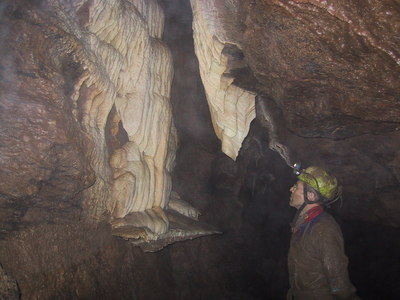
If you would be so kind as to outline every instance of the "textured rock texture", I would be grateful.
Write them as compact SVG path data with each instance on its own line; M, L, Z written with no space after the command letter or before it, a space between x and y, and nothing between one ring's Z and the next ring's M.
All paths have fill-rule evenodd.
M307 137L345 138L367 133L379 133L396 130L400 119L398 91L399 84L398 77L400 66L398 45L399 41L398 31L400 26L398 2L392 1L284 1L241 1L241 17L245 28L243 37L244 51L249 64L260 84L260 90L275 100L283 111L288 128L296 134Z
M333 171L344 185L347 212L352 215L400 227L399 218L400 207L393 205L399 190L399 172L398 153L400 137L400 83L398 78L400 73L399 50L400 7L397 1L241 1L240 16L244 28L242 42L244 55L254 75L256 89L277 107L287 129L286 138L297 159L302 161L303 165L320 164Z
M0 3L0 242L0 263L6 275L6 292L18 297L17 284L24 299L284 299L287 287L286 257L290 233L288 224L294 213L287 205L289 189L295 178L283 159L269 148L279 151L285 145L292 154L289 160L301 160L304 166L320 164L333 171L344 185L344 205L333 207L342 222L351 265L350 273L363 299L398 299L399 295L397 263L399 259L399 129L398 1L281 1L277 0L209 1L161 0L163 8L168 11L170 26L166 39L173 51L175 75L171 101L174 118L172 123L168 99L172 70L169 52L161 40L164 15L155 1L12 0ZM153 250L174 241L165 231L172 228L179 239L197 228L196 218L222 229L222 234L171 245L156 253L146 253L112 233L139 243L162 236L166 238L146 245ZM255 95L266 111L263 122L253 122ZM191 28L191 6L194 10L194 37ZM93 219L107 221L94 224L85 221ZM176 164L171 184L170 173L175 160ZM348 221L348 217L375 222ZM177 194L167 197L172 185ZM181 144L175 156L177 135ZM188 239L203 232L201 227ZM223 149L233 160L218 150Z
M9 276L16 280L21 291L21 299L172 299L176 298L174 290L168 287L174 284L171 278L171 263L166 253L155 255L145 254L138 248L134 248L129 244L121 239L112 236L110 225L101 224L95 229L91 224L77 223L74 224L48 224L33 226L27 230L22 230L9 235L8 239L0 241L0 255L3 265Z
M170 173L173 167L177 142L176 130L172 122L172 111L170 103L170 90L173 73L170 51L161 40L164 26L164 14L156 1L64 1L50 0L31 3L20 1L6 1L3 6L2 30L1 89L2 138L1 157L1 200L10 210L4 214L6 218L20 219L15 213L15 207L24 222L39 222L44 218L62 218L62 216L48 216L42 208L52 211L50 215L63 214L66 219L71 219L69 209L77 219L82 215L98 220L110 215L118 220L114 224L121 223L121 219L134 212L144 215L139 227L147 227L153 235L165 233L168 229L168 219L162 210L167 207L171 190Z
M0 265L0 299L7 299L9 300L20 299L20 294L18 286L16 280L8 275L3 269Z
M222 144L222 151L230 157L236 159L242 143L248 132L250 124L255 116L255 97L254 93L241 88L234 84L233 70L243 66L243 57L240 51L240 33L237 18L238 1L210 0L191 0L193 15L193 31L196 54L199 61L200 74L203 82L215 132Z
M73 84L83 72L83 68L74 58L75 54L72 48L68 48L67 40L72 38L53 24L51 13L44 21L36 4L16 2L2 2L1 33L1 42L0 85L1 93L0 108L1 136L0 161L0 192L2 221L4 228L10 228L24 217L24 222L45 222L65 218L72 221L78 218L81 212L80 207L82 191L95 183L95 174L90 164L90 157L93 147L93 142L71 113L73 105L71 98Z
M398 1L282 1L278 0L262 1L216 1L191 1L194 14L193 26L196 52L216 134L222 140L222 150L232 158L237 157L224 146L223 128L237 128L227 124L234 119L230 116L249 116L250 111L240 105L228 106L229 99L236 99L217 84L227 79L239 90L258 95L258 118L268 133L269 147L279 153L289 165L297 159L303 162L303 166L322 165L336 174L344 186L346 203L342 213L348 216L377 221L394 226L400 226L400 206L394 205L400 182L398 157L400 121L400 72L399 49L400 9ZM241 138L233 149L239 149L242 142ZM225 121L226 127L217 125Z

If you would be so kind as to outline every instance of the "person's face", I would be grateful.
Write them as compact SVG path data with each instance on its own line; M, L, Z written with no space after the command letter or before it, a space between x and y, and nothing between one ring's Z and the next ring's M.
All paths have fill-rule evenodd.
M289 205L298 209L304 202L304 183L300 180L290 188L290 191L291 193Z

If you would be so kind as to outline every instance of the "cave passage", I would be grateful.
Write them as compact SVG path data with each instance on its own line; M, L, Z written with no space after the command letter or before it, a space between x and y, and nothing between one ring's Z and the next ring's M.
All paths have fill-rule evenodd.
M285 299L289 287L287 265L291 221L296 211L288 205L290 188L296 180L292 170L276 150L281 140L304 166L323 163L332 168L345 186L343 204L336 202L328 210L342 227L351 280L362 299L400 299L400 221L398 217L400 124L398 100L398 65L396 61L396 26L387 26L386 19L397 25L398 1L364 2L368 9L364 11L349 0L345 8L351 18L365 20L352 26L344 21L343 7L323 7L327 1L210 1L231 12L237 9L238 28L243 31L242 48L232 42L225 46L213 39L223 52L218 58L228 58L230 69L222 72L221 78L246 91L247 101L257 94L271 113L270 131L266 130L259 117L253 120L235 161L223 152L221 139L217 135L196 56L190 0L80 1L44 0L9 0L0 5L0 139L0 299L30 299L245 300ZM134 192L123 181L121 190L110 186L112 175L109 165L130 165L123 174L114 175L134 185L139 177L131 176L130 171L141 171L151 179L155 172L164 171L162 163L155 168L150 155L144 155L133 139L132 127L146 127L142 137L143 145L157 144L159 135L150 137L154 115L164 117L171 103L173 116L162 149L171 148L165 185L200 214L200 221L218 229L219 233L163 245L148 253L125 238L113 235L110 212L114 207L108 202L111 189L121 198L121 216L129 210L125 195ZM133 116L149 96L149 90L158 88L168 95L169 84L161 87L162 71L149 54L157 54L171 72L169 52L164 43L171 49L174 71L170 104L167 96L156 98L164 106L142 124ZM154 225L153 242L168 230L169 222L163 211L148 203L145 224ZM129 72L113 62L125 62L127 36L132 39L133 63ZM153 17L162 15L159 5L164 9L165 29L161 41L160 24L148 22ZM147 243L146 229L134 228L131 238ZM116 153L123 157L128 146L133 150L133 160L111 159ZM140 80L139 96L133 99L130 83ZM146 59L150 66L145 75L135 73ZM155 82L161 86L147 86L152 79L151 71L158 72ZM369 16L377 11L386 18L382 21ZM141 156L150 163L144 166L134 155ZM162 132L166 127L160 120L155 128ZM124 98L116 86L126 88ZM383 38L378 48L376 36ZM126 73L138 75L134 81ZM150 176L147 166L154 167ZM98 17L90 20L91 12Z
M177 164L174 174L175 188L188 197L195 196L192 192L200 189L201 181L207 182L203 192L207 195L209 203L203 206L206 220L220 227L224 232L223 236L210 238L213 243L219 243L214 249L225 253L217 264L210 259L204 258L200 260L217 269L216 273L223 273L221 282L227 295L216 296L214 299L284 299L289 286L287 270L287 254L289 249L290 231L290 223L295 213L295 209L288 207L289 188L296 180L291 170L278 154L268 149L268 136L256 122L252 122L252 127L236 162L232 161L219 151L219 142L215 139L208 114L205 97L198 73L197 59L194 55L191 24L191 14L189 1L162 1L167 20L164 38L171 49L174 59L175 76L172 89L172 97L175 121L182 144L178 151ZM345 241L345 251L349 258L349 275L362 299L392 299L400 297L398 263L400 256L400 248L399 229L374 223L341 218L342 203L335 203L329 211L341 226ZM211 171L207 169L211 153L216 156L212 160ZM205 174L210 174L210 178L204 178ZM200 275L201 281L204 274Z

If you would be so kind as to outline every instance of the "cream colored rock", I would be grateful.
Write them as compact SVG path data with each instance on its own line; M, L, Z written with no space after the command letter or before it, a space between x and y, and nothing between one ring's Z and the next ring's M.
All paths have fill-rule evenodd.
M110 76L113 88L110 92L114 96L114 101L117 112L128 135L129 141L122 148L115 151L111 156L113 175L114 181L112 185L111 199L115 204L112 214L117 218L122 218L133 212L141 212L156 207L164 208L170 192L171 184L167 163L168 150L173 151L168 145L171 134L172 120L171 108L169 100L172 77L172 61L170 53L166 46L156 38L161 36L163 28L163 15L161 10L154 1L134 1L130 4L116 1L114 3L101 1L94 8L93 22L90 22L89 30L96 35L95 49L98 53L97 57L102 58ZM152 214L154 218L146 218L149 228L156 233L166 232L168 226L156 226L157 222L165 223L159 214ZM92 119L97 119L102 110L98 108ZM106 108L105 113L110 113Z
M95 183L89 188L83 191L85 211L96 221L111 214L111 222L114 234L123 238L147 244L158 243L152 249L159 249L173 242L214 233L214 229L209 229L196 223L198 211L180 199L169 204L171 189L171 172L174 165L177 142L177 133L172 121L172 111L170 101L170 91L173 74L171 53L161 40L164 24L164 16L156 0L76 0L72 1L54 0L44 0L41 4L47 7L51 17L49 22L60 28L59 32L65 32L47 52L57 70L62 70L64 62L77 67L71 99L67 99L72 108L72 116L80 128L87 136L84 147L87 151L87 157L96 177ZM191 217L187 218L177 212Z
M176 132L172 122L172 116L170 100L170 89L173 75L172 60L170 52L160 39L164 28L164 18L163 13L156 0L110 0L76 1L48 0L47 5L56 11L63 30L68 33L64 43L51 50L55 53L62 51L74 53L75 59L81 64L84 71L82 75L75 83L73 96L73 114L92 141L92 151L88 155L96 175L96 182L92 187L85 191L86 205L90 215L96 219L109 210L114 218L121 219L129 215L132 222L132 213L138 213L140 226L148 228L155 235L168 231L168 220L161 210L167 206L171 189L170 172L173 166L177 144ZM115 149L108 146L106 139L106 126L110 119L114 125L109 135L117 135L119 121L129 140Z
M169 221L167 217L161 208L156 207L154 208L139 212L135 212L131 213L123 218L118 218L113 220L112 223L113 229L120 229L116 232L124 233L124 235L118 235L126 239L135 238L141 238L147 241L156 240L159 235L167 232L169 225ZM128 234L133 234L138 236L136 237L128 237ZM132 231L129 229L133 229Z
M234 34L240 30L235 29L237 25L234 16L237 5L237 1L227 0L191 0L193 15L193 25L195 48L196 53L199 63L200 73L204 86L211 114L213 124L217 137L222 141L222 151L233 159L236 159L244 139L248 134L250 123L255 117L255 95L234 85L233 82L234 78L229 75L230 67L229 62L229 58L223 51L226 45L234 45L240 49L240 37Z
M189 204L181 199L177 192L172 191L170 199L168 203L168 208L177 212L185 216L195 220L198 220L200 213L197 209L193 207Z

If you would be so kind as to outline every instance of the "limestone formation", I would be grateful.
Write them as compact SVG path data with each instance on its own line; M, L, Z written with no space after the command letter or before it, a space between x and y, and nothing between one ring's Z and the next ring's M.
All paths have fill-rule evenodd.
M222 143L222 151L235 160L242 145L242 143L248 132L250 124L255 116L255 94L238 87L234 83L234 78L230 72L232 67L232 57L227 53L226 49L233 46L240 49L240 41L238 27L235 15L236 13L237 1L217 0L191 0L193 15L193 27L196 55L199 62L200 73L204 86L215 132Z
M22 0L8 3L6 10L10 19L17 15L16 22L23 30L9 21L11 32L30 31L31 35L23 33L21 39L10 33L10 58L15 50L23 60L3 58L2 63L10 71L2 87L5 91L2 101L8 112L22 110L18 126L13 125L16 121L5 113L3 125L15 131L2 132L8 147L4 149L7 159L2 172L18 173L18 165L30 165L35 167L16 177L14 181L1 183L1 194L6 195L11 203L28 199L32 206L24 213L23 220L27 222L38 222L47 218L41 207L51 208L58 207L68 220L68 210L57 202L60 198L74 210L75 216L82 213L76 208L81 205L85 216L92 220L98 221L111 215L111 222L115 228L130 227L135 237L139 231L146 234L145 240L154 240L169 230L169 221L164 211L168 206L171 190L171 172L174 165L177 142L176 130L172 121L170 94L173 71L170 49L161 41L164 28L164 14L156 0L110 0L77 1L46 0L34 5L28 5ZM187 215L199 215L194 208L181 200L180 205L175 209ZM22 178L29 184L14 183ZM42 24L37 27L28 27L32 23ZM37 91L34 98L29 96L33 91ZM20 75L27 74L30 81ZM14 90L15 82L21 86ZM33 151L34 146L38 149L38 154ZM13 161L13 156L22 162ZM29 125L35 123L31 131ZM30 155L20 155L24 151ZM7 29L1 33L9 34Z
M172 190L170 200L168 204L168 208L177 212L187 217L191 218L197 221L200 214L200 212L199 211L190 205L186 202L182 200L178 193L177 193L173 191Z
M163 29L163 14L155 1L93 1L85 7L87 20L78 20L86 23L86 30L74 31L74 25L65 22L67 29L78 37L83 47L80 58L85 62L87 70L75 86L74 100L78 101L83 87L92 91L85 101L82 122L85 129L94 137L94 164L99 181L87 192L89 203L98 205L99 195L104 195L105 208L112 211L115 218L122 218L132 212L142 211L156 207L164 208L168 199L171 186L169 176L172 166L172 159L177 145L169 140L175 140L169 98L172 75L171 57L168 49L160 40ZM119 148L109 151L106 146L105 125L114 105L116 110L116 115L129 140ZM73 20L73 16L69 14L68 18Z
M74 2L70 4L63 1L47 1L47 6L55 11L58 27L67 33L62 46L75 53L75 58L82 66L83 72L74 82L72 98L72 112L76 120L92 140L93 149L89 157L96 176L96 183L84 192L90 214L97 218L105 211L111 211L114 217L122 218L130 213L152 209L154 207L165 208L171 188L170 172L176 147L169 97L173 71L169 50L160 40L163 29L163 13L155 1L113 1ZM120 142L119 148L109 149L106 139L106 125L111 115L114 107L113 120L118 120L119 130L126 133L128 141ZM162 227L148 225L165 233L167 225ZM56 59L61 49L56 47L52 53ZM119 132L114 130L109 133L111 138Z
M154 252L159 250L170 244L180 241L189 240L200 237L213 234L218 234L222 233L212 226L195 220L193 218L187 217L173 210L166 210L166 215L169 221L169 230L163 234L154 235L146 228L123 226L125 227L117 227L113 229L113 234L128 240L134 245L140 246L144 252Z
M395 209L393 203L399 192L399 167L398 160L400 116L399 76L400 72L399 57L400 8L397 0L378 1L372 0L360 1L306 0L268 0L262 1L242 0L238 16L243 26L242 50L253 73L257 91L269 109L274 102L280 123L273 120L273 129L284 128L283 141L304 166L313 164L324 165L337 175L344 188L344 210L349 218L360 218L399 226L399 209Z

